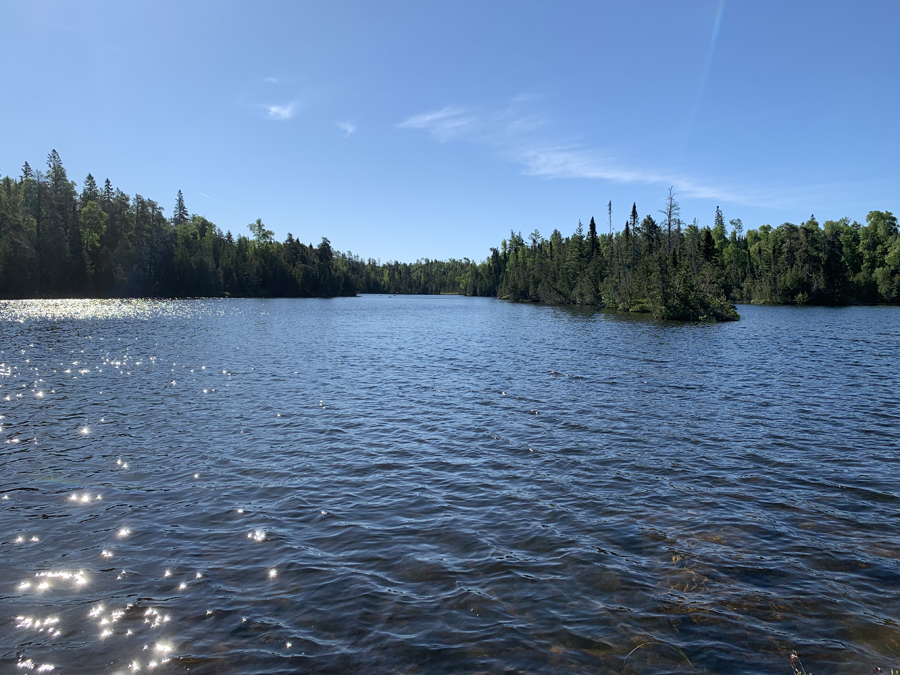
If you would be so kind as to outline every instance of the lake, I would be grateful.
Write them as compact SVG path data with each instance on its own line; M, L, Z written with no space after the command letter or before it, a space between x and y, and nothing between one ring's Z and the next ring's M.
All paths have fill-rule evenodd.
M900 665L900 308L739 307L741 322L721 324L666 323L628 315L449 296L367 296L332 300L0 301L0 669L4 672L157 673L790 673L791 649L815 675L865 673Z

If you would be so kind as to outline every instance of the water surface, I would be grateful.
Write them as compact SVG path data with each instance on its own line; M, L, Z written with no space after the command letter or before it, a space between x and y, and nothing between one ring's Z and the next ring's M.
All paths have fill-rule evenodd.
M815 675L900 668L900 311L894 308L825 309L741 306L742 321L731 324L666 323L600 312L522 305L478 298L371 296L329 300L27 301L0 302L0 671L75 673L495 673L789 673L788 653L795 648Z

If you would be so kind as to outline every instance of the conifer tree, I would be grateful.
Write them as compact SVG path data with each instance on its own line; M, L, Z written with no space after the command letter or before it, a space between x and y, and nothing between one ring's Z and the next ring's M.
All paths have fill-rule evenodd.
M726 230L724 218L721 210L717 205L714 225L711 231L718 255L722 255L726 242Z
M704 261L708 262L712 262L715 258L716 251L715 242L709 227L704 227L701 231L701 251Z
M714 222L714 227L718 228L720 226L724 229L725 226L723 214L719 206L716 206L716 212Z
M189 215L185 205L183 195L181 190L178 190L175 207L173 212L172 221L173 225L177 226L189 220Z
M41 272L50 287L63 288L79 273L80 238L77 226L73 226L76 202L75 184L69 181L59 155L55 149L47 157L49 191L47 203L40 225L41 236L38 242ZM77 251L74 261L70 253L73 248ZM71 267L75 262L75 270Z
M84 208L89 201L99 202L100 194L95 180L91 173L86 176L84 183L82 194L80 199L82 208Z
M590 255L592 258L599 250L599 244L596 225L594 217L592 215L589 225L589 231L588 235Z
M633 205L629 221L631 232L631 264L633 268L635 264L635 239L639 233L639 218L635 202Z

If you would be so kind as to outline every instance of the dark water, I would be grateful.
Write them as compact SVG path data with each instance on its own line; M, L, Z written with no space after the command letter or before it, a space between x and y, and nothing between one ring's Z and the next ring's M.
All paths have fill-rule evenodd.
M668 324L607 314L452 297L365 297L332 301L0 302L0 671L76 673L789 673L792 648L815 675L863 673L900 666L900 313L889 308L814 309L741 307L742 322L722 325Z

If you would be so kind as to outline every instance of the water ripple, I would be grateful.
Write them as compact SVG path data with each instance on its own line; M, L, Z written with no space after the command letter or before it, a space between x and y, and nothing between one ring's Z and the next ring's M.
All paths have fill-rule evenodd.
M900 341L895 308L743 308L741 323L721 325L663 323L629 316L452 297L366 297L333 300L81 301L0 301L0 565L0 662L4 670L113 673L476 672L784 673L793 648L812 672L848 674L900 666L900 491L897 487Z

